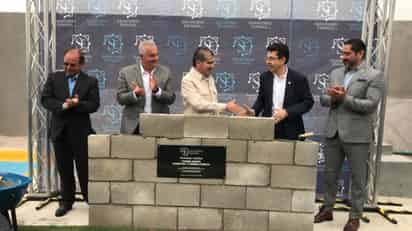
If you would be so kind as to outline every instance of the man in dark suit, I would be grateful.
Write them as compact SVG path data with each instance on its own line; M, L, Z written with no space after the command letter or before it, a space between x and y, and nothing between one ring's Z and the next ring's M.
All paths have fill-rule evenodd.
M59 204L59 208L55 211L55 216L62 216L72 209L75 197L75 182L73 169L74 167L73 162L75 161L82 194L85 200L88 200L88 192L87 188L88 184L88 135L93 133L89 114L97 111L100 104L97 79L90 77L81 71L86 60L79 49L71 48L64 52L64 71L60 71L50 74L45 84L41 97L41 102L44 107L52 113L51 124L51 138L54 146L57 168L60 176L61 184L61 192L62 200Z
M302 115L310 110L314 103L313 97L311 93L307 79L305 76L293 70L287 66L289 58L289 51L288 46L280 43L275 43L267 47L266 62L269 70L261 74L260 79L260 84L258 96L253 106L254 113L257 117L261 112L263 117L273 117L275 121L275 132L274 137L277 139L285 139L296 140L300 134L305 132Z

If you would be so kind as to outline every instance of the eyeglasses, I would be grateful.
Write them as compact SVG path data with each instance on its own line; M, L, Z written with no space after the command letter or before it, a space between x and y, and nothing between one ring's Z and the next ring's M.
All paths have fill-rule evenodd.
M273 61L281 59L278 57L273 57L269 56L271 57L265 57L265 60L269 61Z
M79 64L65 63L64 62L64 66L68 66L73 67L77 66Z

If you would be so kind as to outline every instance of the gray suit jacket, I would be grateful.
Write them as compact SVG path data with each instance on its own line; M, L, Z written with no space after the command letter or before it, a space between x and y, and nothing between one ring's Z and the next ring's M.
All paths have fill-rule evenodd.
M143 87L143 81L140 68L140 63L138 63L133 65L127 66L121 69L119 73L118 82L117 99L118 103L124 106L121 122L121 127L120 132L124 134L132 134L139 123L139 115L144 112L145 100L145 96L140 96L134 97L132 89L130 85L135 82L139 87ZM162 91L160 96L153 96L151 108L152 108L152 113L169 113L169 106L175 101L175 94L172 88L172 79L170 70L166 66L159 65L154 72L154 76L157 81L158 86Z
M368 143L372 141L373 129L376 118L376 110L383 94L384 86L383 75L377 70L367 66L363 63L359 67L358 71L354 74L347 87L347 94L343 102L336 104L331 104L331 97L324 93L320 98L320 102L322 106L330 107L326 130L326 138L332 138L338 133L340 138L343 142L354 143ZM341 67L332 71L329 81L329 86L344 86L345 68Z

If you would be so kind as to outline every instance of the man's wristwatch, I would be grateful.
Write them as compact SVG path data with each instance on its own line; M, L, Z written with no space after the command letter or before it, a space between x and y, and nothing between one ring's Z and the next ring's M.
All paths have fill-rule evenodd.
M152 90L152 93L156 94L159 90L159 88L157 86L156 88Z

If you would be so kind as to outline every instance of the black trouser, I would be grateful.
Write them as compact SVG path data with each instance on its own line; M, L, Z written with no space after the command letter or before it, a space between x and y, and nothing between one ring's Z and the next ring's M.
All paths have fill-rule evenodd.
M56 163L58 171L60 176L62 201L65 206L70 206L74 203L75 195L74 163L75 162L76 169L80 185L81 191L85 200L88 201L88 154L87 133L78 132L75 128L69 128L71 127L65 129L59 137L53 142L55 151Z

